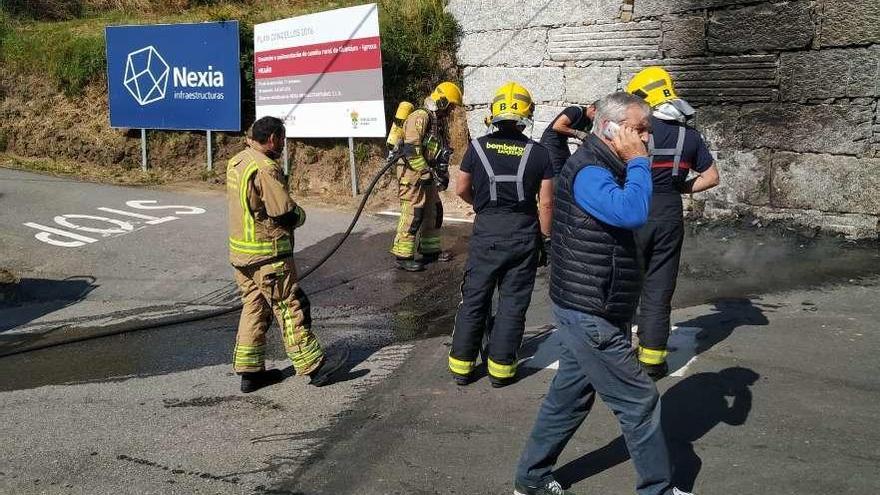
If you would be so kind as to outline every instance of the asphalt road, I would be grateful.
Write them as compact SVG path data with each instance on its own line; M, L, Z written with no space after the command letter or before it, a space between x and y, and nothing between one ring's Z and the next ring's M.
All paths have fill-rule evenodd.
M332 385L316 390L304 378L291 376L279 385L245 396L238 391L238 377L231 372L230 359L238 317L236 313L187 324L155 328L0 357L0 463L0 493L133 493L266 493L267 487L299 471L335 425L367 393L401 365L413 346L399 337L416 332L426 311L408 301L413 294L431 295L430 277L397 271L388 252L395 222L366 218L336 256L301 284L312 299L315 331L328 353L349 352L349 360ZM25 279L23 300L0 309L0 348L19 351L23 343L60 333L61 337L146 313L202 309L231 300L225 242L225 207L221 193L196 193L103 186L0 170L4 262ZM329 250L350 219L350 213L307 207L309 220L297 234L295 259L302 269L311 265ZM118 211L161 217L156 211L137 210L127 201L148 200L177 207L164 212L180 218L153 225L145 218L131 218L132 229L95 218L69 217L90 228L118 228L126 231L104 235L59 224L54 217L72 212L117 220L126 216ZM27 221L96 240L79 246L60 246L38 240ZM292 373L274 327L269 338L269 365ZM432 265L429 274L447 281L457 277L455 265ZM89 277L88 289L61 290L74 274ZM54 240L78 240L56 230ZM74 329L51 327L73 321Z
M251 395L242 395L228 364L238 315L108 337L0 358L0 493L33 494L205 493L254 494L509 494L515 463L552 376L556 350L544 271L540 273L529 314L519 382L501 390L491 389L485 378L464 389L451 384L445 365L466 246L467 225L445 229L447 244L458 256L453 263L431 265L424 275L396 271L387 253L393 222L371 219L331 261L303 284L313 301L314 329L330 353L348 349L351 357L334 385L315 390L297 376ZM880 409L880 336L875 329L880 313L880 253L876 247L727 225L689 231L675 305L670 376L659 383L680 486L700 494L764 493L873 495L880 484ZM0 344L9 347L48 330L68 316L88 326L95 308L108 307L99 322L145 313L209 307L229 302L222 195L100 186L0 170L0 200L3 210L0 250L31 284L23 305L0 309ZM576 493L633 493L634 474L612 414L598 401L592 414L562 455L556 475ZM324 254L347 222L348 213L309 208L309 222L298 234L296 260L304 267ZM176 220L153 224L130 215L132 230L105 236L57 223L55 216L71 214L124 218L120 211ZM36 239L31 222L96 239L78 247L55 246ZM271 365L288 367L276 333L270 337ZM93 218L63 217L96 228L127 228ZM68 291L70 275L89 276L89 290ZM179 207L156 211L138 209L140 199Z
M61 325L86 327L107 326L131 319L157 318L227 306L237 300L226 252L226 203L223 191L185 192L166 189L121 187L87 183L4 169L0 169L0 250L3 254L3 267L12 269L22 279L20 300L14 308L0 308L0 331L7 335L44 333ZM301 251L343 230L350 220L350 212L310 208L308 227L297 231L296 248ZM389 223L367 217L361 221L356 232L365 233L387 230Z

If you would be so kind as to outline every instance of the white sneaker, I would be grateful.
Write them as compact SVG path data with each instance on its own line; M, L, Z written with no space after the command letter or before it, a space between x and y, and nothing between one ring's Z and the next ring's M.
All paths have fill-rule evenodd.
M673 488L673 495L694 495L691 493L685 492L677 488Z

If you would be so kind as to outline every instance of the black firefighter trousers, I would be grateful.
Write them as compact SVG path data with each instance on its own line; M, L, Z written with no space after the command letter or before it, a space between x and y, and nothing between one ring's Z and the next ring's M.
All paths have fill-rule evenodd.
M449 362L450 371L459 375L468 375L473 371L485 331L490 330L487 367L490 376L500 379L511 379L516 375L517 355L525 329L525 316L530 303L535 280L538 260L538 235L515 238L508 238L473 235L470 240L469 255L461 290L462 298L456 316ZM493 297L496 286L499 293L499 302L491 329L486 329L491 315Z
M646 364L658 365L665 363L670 327L671 302L676 286L684 234L683 219L652 219L636 232L636 241L645 271L638 316L639 360Z

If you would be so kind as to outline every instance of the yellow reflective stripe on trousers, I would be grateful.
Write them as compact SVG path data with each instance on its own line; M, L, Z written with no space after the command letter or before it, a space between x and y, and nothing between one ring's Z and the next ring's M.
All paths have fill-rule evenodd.
M487 365L489 373L493 377L505 379L514 377L516 373L516 363L508 365L500 364L495 362L491 359L489 359Z
M274 241L260 242L250 242L232 238L229 238L230 249L240 253L252 255L277 255L288 254L292 252L292 246L288 237L284 237Z
M455 358L450 355L448 358L448 365L451 372L461 375L468 375L473 371L475 362L473 361L465 361L459 360Z
M234 350L233 363L235 367L243 367L247 368L256 367L262 367L264 363L264 355L265 345L254 345L236 344Z
M668 350L659 350L651 349L639 346L639 361L646 364L653 365L658 365L664 363L668 354Z
M278 304L281 316L282 333L284 340L287 353L297 372L301 372L307 370L311 367L323 356L323 352L317 339L308 329L302 327L299 341L297 341L296 328L291 314L289 305L283 301L279 301Z
M243 233L244 241L251 242L255 240L254 219L250 210L247 195L248 189L247 184L251 177L258 169L258 165L256 161L251 161L246 167L241 179L239 188L240 202L242 210L243 228Z

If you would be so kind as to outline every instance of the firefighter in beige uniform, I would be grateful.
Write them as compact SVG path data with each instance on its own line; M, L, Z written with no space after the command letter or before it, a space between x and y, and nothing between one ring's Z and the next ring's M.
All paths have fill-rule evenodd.
M227 183L230 259L243 304L233 357L234 371L242 376L241 391L250 392L284 379L280 370L264 370L266 334L273 312L280 326L285 349L298 375L309 375L313 385L325 385L340 363L328 363L318 340L311 330L310 300L298 285L293 256L293 231L305 222L305 213L290 196L285 178L275 159L283 148L285 133L283 122L275 117L264 117L253 124L247 148L228 161Z
M396 258L399 268L409 271L420 271L424 269L424 263L434 261L448 261L449 255L441 251L440 230L443 214L442 205L438 192L437 179L448 182L448 172L442 171L439 178L436 170L431 172L438 162L448 158L446 122L453 107L462 104L462 93L458 86L450 82L445 82L438 85L425 102L425 107L414 111L406 117L403 127L403 159L397 168L398 190L401 211L401 215L391 252ZM416 252L422 255L421 259L414 258Z

